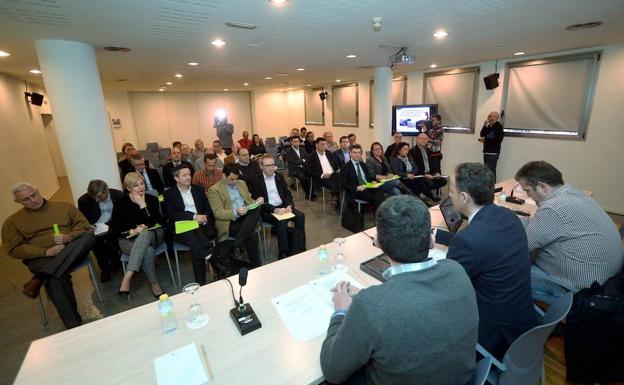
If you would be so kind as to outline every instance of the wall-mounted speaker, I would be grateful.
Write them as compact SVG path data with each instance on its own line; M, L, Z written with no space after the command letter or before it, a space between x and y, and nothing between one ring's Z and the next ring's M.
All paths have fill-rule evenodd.
M499 85L499 75L498 73L494 73L484 77L484 81L486 89L489 90L497 88Z
M26 92L25 91L25 95L28 101L32 104L38 106L42 106L44 98L44 95L33 92L32 93Z
M328 95L328 93L329 92L323 91L319 93L319 97L322 101L327 99Z

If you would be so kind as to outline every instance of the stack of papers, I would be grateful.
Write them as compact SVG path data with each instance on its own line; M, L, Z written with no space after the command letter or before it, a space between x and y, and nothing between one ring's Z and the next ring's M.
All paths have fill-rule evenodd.
M210 383L201 360L198 350L194 342L185 346L154 359L154 364L156 375L156 380L158 385L201 385Z

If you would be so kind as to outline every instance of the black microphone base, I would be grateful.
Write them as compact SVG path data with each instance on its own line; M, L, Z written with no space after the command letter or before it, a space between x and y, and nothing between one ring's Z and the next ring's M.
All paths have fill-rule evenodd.
M230 315L235 325L241 334L241 335L245 335L262 327L261 323L252 308L249 304L244 304L244 309L240 311L238 307L230 309Z
M510 203L519 204L521 204L520 205L525 203L525 200L515 197L511 196L507 196L505 200Z

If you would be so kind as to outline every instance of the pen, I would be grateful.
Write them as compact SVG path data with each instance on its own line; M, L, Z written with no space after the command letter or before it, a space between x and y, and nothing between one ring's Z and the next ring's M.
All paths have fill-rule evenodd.
M202 353L203 358L207 368L209 377L211 381L214 381L214 378L210 364L208 359L207 356L205 348L203 344L200 344L200 348Z

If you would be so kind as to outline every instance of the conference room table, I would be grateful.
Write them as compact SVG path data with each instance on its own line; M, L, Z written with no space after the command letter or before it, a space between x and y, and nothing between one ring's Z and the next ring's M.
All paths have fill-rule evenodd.
M312 249L297 255L265 265L249 271L247 283L242 292L245 301L251 304L262 324L261 328L242 337L230 318L229 310L234 306L230 287L223 279L202 287L193 295L182 293L171 296L178 323L176 333L163 335L157 301L32 342L15 381L16 385L37 384L156 384L154 359L193 342L206 350L204 365L214 384L316 384L323 380L319 359L324 334L307 341L296 340L289 332L270 300L320 277L317 249ZM360 270L359 263L381 254L381 250L374 246L371 237L376 233L374 228L349 236L341 247L349 275L366 287L381 283ZM185 323L189 307L196 299L211 319L205 327L195 330L188 329ZM440 210L431 209L432 225L445 228ZM332 261L338 249L338 245L331 243L326 246ZM234 275L231 280L238 295L238 278Z

